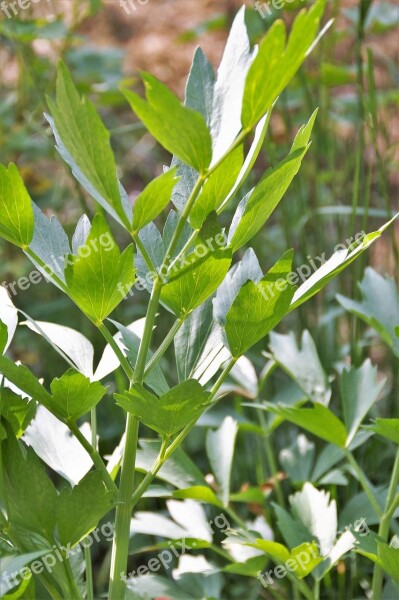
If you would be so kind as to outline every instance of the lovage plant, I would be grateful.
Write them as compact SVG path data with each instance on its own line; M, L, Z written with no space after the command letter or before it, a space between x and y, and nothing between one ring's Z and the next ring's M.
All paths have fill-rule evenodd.
M213 407L220 397L222 384L241 357L276 327L286 315L309 299L372 244L385 228L365 236L358 244L335 254L299 288L294 287L293 250L288 251L264 274L253 251L240 252L263 227L297 173L309 147L316 111L299 130L286 158L266 171L256 186L240 199L240 192L261 150L274 104L294 76L318 39L324 3L318 0L311 9L300 11L287 38L284 23L277 19L257 48L250 47L242 8L235 19L217 76L200 48L195 54L183 103L155 77L144 72L145 98L129 90L122 91L135 113L158 142L173 155L171 165L139 194L133 206L119 180L108 133L91 102L80 96L65 65L59 67L55 100L50 98L47 119L53 131L58 151L79 183L100 207L92 222L83 215L70 241L56 217L47 218L31 199L15 165L0 168L0 236L19 247L43 275L69 297L105 339L107 345L99 365L94 369L94 349L88 339L75 329L23 316L28 327L54 347L69 366L64 374L50 382L39 380L27 366L13 361L9 348L18 323L18 310L2 289L0 299L0 345L1 349L0 434L1 529L2 565L1 594L11 597L37 597L44 591L53 598L93 598L91 552L85 540L98 529L105 516L115 510L108 598L118 600L125 598L132 512L144 495L158 494L152 483L159 474L173 487L177 473L167 474L168 460L184 456L180 447L203 413ZM126 430L110 461L100 454L95 407L108 397L126 417ZM109 317L136 285L148 291L149 297L145 319L126 325ZM154 325L166 312L174 314L175 322L158 348L152 347ZM206 487L193 488L190 496L229 510L222 486L219 496ZM106 218L106 213L131 235L132 243L123 251L118 247ZM126 385L113 395L102 382L118 369L124 370ZM178 381L163 371L161 359L174 345ZM219 216L239 199L231 224L222 227ZM51 450L51 437L71 454L71 461ZM63 477L63 485L57 487L41 461ZM153 221L165 210L169 211L162 233ZM154 432L151 440L138 440L145 427ZM298 591L306 589L300 580L309 570L298 575ZM219 441L210 437L211 456ZM86 585L81 583L86 569Z

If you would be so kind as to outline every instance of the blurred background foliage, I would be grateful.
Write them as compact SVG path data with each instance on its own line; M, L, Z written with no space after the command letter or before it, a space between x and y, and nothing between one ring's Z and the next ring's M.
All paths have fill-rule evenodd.
M132 199L171 160L135 118L118 90L120 84L135 85L139 69L151 71L182 97L194 49L199 44L217 68L232 19L243 2L232 0L149 0L127 14L117 1L85 0L41 0L9 19L3 10L0 15L0 162L17 162L33 199L47 212L56 214L67 231L72 232L82 211L93 217L95 208L55 150L52 136L43 115L46 110L46 95L54 93L56 61L63 57L81 91L93 100L112 135L112 142L123 183ZM264 272L288 247L294 247L296 267L325 253L328 258L336 245L362 231L375 231L398 210L399 162L399 82L398 2L363 0L332 0L327 3L327 18L334 18L333 25L275 107L265 145L248 187L259 179L264 170L285 155L299 126L319 107L310 149L299 173L276 212L252 243ZM329 374L351 361L358 367L368 355L388 382L378 408L378 416L394 416L398 410L398 360L364 322L355 318L335 299L338 293L359 301L362 297L359 285L369 264L380 274L397 278L399 231L397 223L371 250L306 306L290 315L279 328L280 332L309 330L315 342L323 369ZM79 329L96 344L98 358L104 345L90 325L58 290L43 282L13 297L14 303L37 320L52 321ZM61 358L39 337L20 327L14 346L14 358L21 360L46 380L66 370ZM238 440L245 452L236 454L235 483L267 485L268 467L247 465L246 456L254 451L250 429ZM263 18L247 0L247 25L254 44L276 18L283 18L289 23L305 2L295 1ZM11 283L32 270L29 261L16 249L0 241L0 283ZM99 430L110 451L123 428L122 418L109 401L99 407ZM117 309L114 319L126 324L145 315L146 292L137 292ZM383 454L372 454L373 442L364 451L376 483L388 480ZM208 464L200 451L204 442L204 428L197 428L187 443L192 457L205 472ZM287 380L280 370L270 377L261 398L273 398ZM258 374L265 367L265 341L249 353ZM243 417L247 409L241 405L240 395L251 396L242 384L232 391L232 408ZM280 429L275 437L276 453L293 442L293 435ZM157 324L154 346L170 328L168 315ZM122 246L128 241L112 223L117 240ZM163 359L168 373L174 373L173 359ZM337 383L332 380L333 402ZM254 516L260 508L253 506Z

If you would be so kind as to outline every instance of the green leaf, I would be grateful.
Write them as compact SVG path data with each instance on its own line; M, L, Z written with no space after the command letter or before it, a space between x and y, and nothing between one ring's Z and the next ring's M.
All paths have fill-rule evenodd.
M365 273L364 277L359 286L363 298L361 302L355 301L338 294L337 299L343 308L355 315L377 331L381 337L392 349L395 355L399 357L399 296L394 279L383 277L370 267L367 267Z
M368 558L381 567L395 582L399 582L399 549L388 545L388 544L378 539L376 540L377 548L377 554L361 549L357 550L358 553Z
M305 330L302 335L300 347L298 346L293 331L286 335L273 332L270 337L270 347L276 361L279 365L300 387L312 401L328 405L331 397L331 390L327 376L320 361L315 344L309 332Z
M142 191L134 202L133 217L133 232L136 233L146 225L152 221L161 213L171 200L172 192L178 180L176 177L176 168L172 168L167 171L155 179Z
M246 544L262 551L276 563L283 566L293 572L299 580L311 573L322 560L319 554L316 542L309 543L309 542L304 543L290 551L282 544L268 540L258 539L253 543Z
M204 246L198 246L185 260L184 264L178 266L172 271L172 275L162 290L161 295L161 300L179 316L186 316L205 301L219 287L226 275L231 263L231 251L223 249L212 252L208 252L205 256L200 256L199 251Z
M190 214L190 222L193 228L198 229L200 228L210 213L218 210L234 185L242 167L243 161L243 147L239 146L235 150L228 154L216 169L211 174L204 184L198 197L195 202Z
M285 253L259 283L248 281L240 290L226 316L225 332L232 355L238 357L245 353L248 349L264 337L278 324L288 311L294 289L287 281L286 277L292 267L293 251L291 250Z
M95 528L102 517L114 507L115 503L115 498L112 492L108 491L104 483L100 472L96 471L87 474L74 488L64 487L58 498L56 516L59 537L61 544L74 546L91 532Z
M89 379L74 369L70 369L61 376L61 378L53 380L51 384L51 391L53 395L50 408L51 412L61 420L73 423L86 414L97 405L106 393L106 389L98 382L91 383Z
M53 276L55 275L65 283L64 270L66 256L71 252L68 237L58 219L53 215L49 218L43 214L41 210L33 203L33 207L35 223L34 235L29 247L41 260L46 265L46 269L37 261L29 255L28 257L41 273L55 285L59 287Z
M251 247L245 253L242 259L231 268L224 280L217 290L216 296L213 302L213 313L215 321L223 325L225 324L226 316L230 309L241 288L247 281L251 281L257 283L263 278L263 274L255 253Z
M309 141L317 112L315 111L306 125L301 127L286 158L276 166L268 170L253 191L246 195L239 205L233 219L228 238L228 243L231 247L235 251L245 244L261 229L280 201L300 168L302 160L310 146Z
M144 72L142 76L145 85L147 102L135 93L128 90L122 91L134 111L150 132L165 148L184 162L201 173L205 172L210 163L212 155L211 138L203 116L199 113L182 105L177 97L163 84L150 74Z
M46 117L53 130L59 153L71 168L75 177L92 197L120 223L130 229L131 213L131 208L121 191L117 175L115 160L110 143L110 135L91 102L85 98L81 98L76 89L68 70L64 64L60 63L57 76L56 103L48 98L48 102L52 118Z
M377 380L377 368L372 366L371 360L367 359L360 368L351 367L350 369L344 369L340 378L340 384L344 415L344 420L348 434L346 445L350 444L364 418L377 399L385 383L385 378L380 381Z
M18 438L23 434L33 418L36 411L36 402L20 396L15 393L6 387L0 387L0 415L6 419L10 424L16 437Z
M52 397L40 383L28 368L23 365L17 365L5 356L0 356L0 373L25 394L46 407L50 408L52 401Z
M270 411L282 417L300 427L312 433L318 437L343 448L345 447L347 434L343 424L328 408L321 404L316 403L312 408L296 408L268 405Z
M8 241L22 248L26 248L30 243L32 239L34 230L34 218L31 198L26 189L23 181L16 166L11 163L8 168L0 164L0 235Z
M135 415L146 425L162 435L170 436L182 430L186 425L195 420L200 416L208 402L210 394L195 380L188 380L169 390L159 398L145 389L141 384L134 384L126 394L115 394L117 404L129 412Z
M213 67L199 46L195 51L192 64L188 78L185 94L185 104L187 107L197 111L203 116L209 126L212 114L215 80L215 76Z
M55 488L49 477L45 473L43 466L31 448L27 448L10 436L2 444L4 476L4 484L7 496L8 518L11 528L18 536L18 530L36 534L53 544L55 522L55 507L58 496ZM30 536L24 534L24 547L29 551L37 550L37 545Z
M292 79L310 51L315 40L324 8L325 0L318 0L309 11L302 10L295 20L287 44L285 26L282 20L276 20L260 44L258 52L249 70L245 85L242 112L242 122L243 128L251 129L267 111L279 95Z
M15 333L18 322L18 312L8 294L6 289L2 286L0 286L0 325L4 325L1 329L3 333L0 336L0 353L5 353L9 346Z
M203 349L213 327L212 310L212 300L208 299L190 314L183 324L175 338L174 342L176 361L176 365L179 377L179 381L184 381L190 377L195 366L202 353Z
M173 497L177 499L192 499L198 502L202 502L216 506L221 508L224 506L217 497L215 493L209 487L203 486L194 486L189 488L173 491Z
M375 433L384 437L398 444L399 444L399 419L387 419L377 418L374 424L367 426L367 429L374 431Z
M229 505L231 474L232 470L235 441L238 429L238 424L233 418L228 416L224 420L220 427L215 431L209 430L207 434L206 443L206 450L212 469L221 488L221 498L224 506Z
M337 251L298 288L293 298L291 306L292 311L313 296L348 266L375 242L397 217L397 215L388 222L383 225L378 231L367 234L354 248L345 249L341 249Z
M132 366L136 365L141 339L138 334L138 322L133 322L130 326L126 327L115 321L111 319L111 321L119 330L120 334L115 337L117 341L121 340L122 346L122 350L124 350L123 345L126 349L125 351L128 359ZM168 391L169 387L159 363L158 362L145 378L145 382L156 394L160 395ZM110 360L104 353L104 366L107 373ZM147 357L147 361L152 357L153 353L149 350ZM116 369L115 365L112 370ZM95 375L97 377L97 370ZM132 329L135 328L136 332Z
M70 256L65 271L65 276L69 295L86 314L97 323L101 323L118 305L129 292L135 281L135 271L133 265L133 245L130 246L121 254L119 249L103 216L99 214L94 217L91 229L84 246L80 247L77 255Z

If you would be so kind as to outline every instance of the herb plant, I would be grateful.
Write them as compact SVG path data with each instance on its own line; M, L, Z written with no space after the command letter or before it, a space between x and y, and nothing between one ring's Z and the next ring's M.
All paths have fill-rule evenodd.
M104 337L107 347L95 371L93 346L82 333L54 323L36 321L24 313L28 328L45 338L69 365L67 372L50 382L41 382L27 366L14 362L7 353L18 322L18 312L4 290L0 290L0 372L2 376L0 396L1 567L7 575L30 566L25 577L1 579L1 595L12 597L93 598L92 557L84 540L100 526L108 512L115 510L108 597L113 600L129 597L168 595L167 588L157 587L163 579L144 575L139 588L126 590L132 512L144 497L158 494L153 482L159 475L171 485L187 469L181 445L200 419L223 396L223 385L247 352L275 329L285 316L311 298L377 240L388 224L335 254L302 285L294 286L293 250L288 250L264 275L252 248L242 251L265 224L281 200L309 151L316 110L299 130L285 159L267 170L256 186L240 198L231 222L225 223L225 210L236 202L262 147L274 104L317 42L324 3L318 0L310 9L299 12L287 39L283 21L274 22L257 49L250 47L242 9L236 16L217 77L201 49L196 50L188 80L184 104L164 85L149 73L142 73L146 98L124 88L126 100L154 138L173 155L172 164L140 193L132 206L119 178L108 133L90 100L81 98L64 63L59 65L55 100L49 97L49 122L60 154L81 186L97 203L98 211L92 222L82 215L71 242L56 217L47 218L31 199L16 166L0 167L0 236L20 248L42 274L69 297ZM299 401L289 406L264 404L257 407L262 422L264 410L276 422L289 421L335 446L352 467L381 523L375 551L361 546L361 552L377 564L373 590L375 600L381 597L383 570L393 577L397 550L388 545L389 522L396 509L399 465L397 460L383 511L353 456L353 441L365 416L381 390L370 363L342 374L343 421L328 408L329 397L305 391L312 408ZM298 537L287 546L251 535L244 521L231 509L229 485L237 425L227 418L221 427L207 436L207 453L220 486L218 494L204 484L180 483L173 498L208 503L230 515L241 532L231 531L230 541L258 550L256 561L233 565L230 573L254 575L268 557L278 565L294 559L315 541ZM313 559L288 577L297 596L318 597L320 583L339 556L328 543L312 547ZM81 445L88 464L75 465L74 474L63 472L57 458L42 446L26 431L36 413L41 415L44 431L64 437L71 452ZM108 462L100 452L95 406L112 400L127 418L124 435ZM301 352L290 336L271 334L274 361L304 388L294 362L315 349L305 333ZM150 294L145 319L127 326L110 319L112 312L139 286ZM329 498L311 485L308 474L306 486L292 500L292 516L280 503L279 521L294 520L311 498L328 510ZM169 313L175 321L159 347L152 348L154 326ZM121 252L105 215L111 216L133 241ZM161 368L164 354L171 351L174 343L178 383ZM374 431L397 442L397 421L375 423ZM343 307L376 322L367 307L340 297ZM63 484L57 487L39 459L64 476ZM356 405L352 390L365 384L368 397ZM190 597L178 584L169 588L171 598ZM162 234L154 222L171 205ZM115 372L116 391L101 383ZM154 433L150 440L138 440L144 426ZM44 556L52 569L32 568ZM303 580L314 571L314 592ZM227 552L201 540L228 560ZM211 592L201 591L201 597L213 597ZM82 565L86 572L86 582L82 583Z

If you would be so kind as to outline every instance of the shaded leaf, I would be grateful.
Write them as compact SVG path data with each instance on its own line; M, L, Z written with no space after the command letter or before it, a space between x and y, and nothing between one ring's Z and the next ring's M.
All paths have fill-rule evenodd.
M70 368L61 378L54 379L51 384L51 391L53 395L50 408L51 412L62 420L70 422L75 422L96 406L106 393L106 389L98 382L91 383L90 380L80 373Z
M207 434L206 443L206 450L212 469L221 488L221 498L224 506L227 506L229 502L230 491L231 473L232 469L236 435L238 430L238 424L232 417L226 417L220 427L215 431L209 430Z

